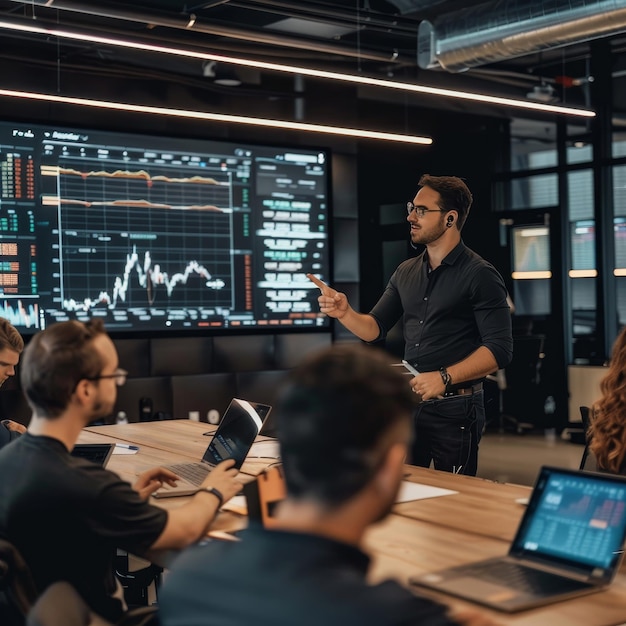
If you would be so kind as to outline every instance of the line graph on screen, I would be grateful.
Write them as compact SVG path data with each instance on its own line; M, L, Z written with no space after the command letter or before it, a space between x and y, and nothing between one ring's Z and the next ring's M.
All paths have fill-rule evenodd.
M93 169L83 160L48 169L48 175L58 175L58 196L47 196L42 202L59 206L62 274L61 297L65 311L88 311L98 306L110 309L141 307L210 307L227 308L232 306L230 247L232 238L231 177L218 171L200 175L182 175L174 165L121 169L113 164L111 169L103 169L101 162L93 163Z

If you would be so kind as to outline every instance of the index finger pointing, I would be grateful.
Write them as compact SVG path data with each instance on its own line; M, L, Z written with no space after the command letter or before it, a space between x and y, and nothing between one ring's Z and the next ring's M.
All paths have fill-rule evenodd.
M307 278L310 280L321 290L322 294L327 295L328 290L330 289L328 285L312 274L308 273L310 274L306 274Z

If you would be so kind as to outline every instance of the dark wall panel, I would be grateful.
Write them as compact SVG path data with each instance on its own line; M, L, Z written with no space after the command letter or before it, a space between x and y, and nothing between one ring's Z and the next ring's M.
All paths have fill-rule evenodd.
M172 416L172 394L170 381L170 377L152 377L148 378L142 378L128 379L125 385L118 388L117 398L113 414L113 419L119 411L125 411L127 415L128 420L133 422L139 421L140 413L140 400L143 398L149 398L152 404L152 416L156 413L163 413Z
M207 421L209 411L216 411L218 415L212 414L212 419L220 419L232 398L236 396L236 384L235 375L231 373L220 373L216 374L206 374L191 376L174 376L171 380L173 399L173 415L177 418L188 418L191 411L197 411L201 421Z
M332 341L331 334L306 333L308 334L288 335L280 335L276 336L276 367L279 369L289 369L295 366L308 354L312 352L331 345Z
M271 371L266 371L244 372L237 374L237 397L250 401L274 405L278 394L278 388L285 375L285 371L276 370Z
M334 231L334 242L333 246L334 264L334 270L333 283L338 281L347 282L358 282L360 279L359 260L358 239L358 221L349 219L336 219L333 221Z
M256 336L222 336L213 338L214 353L213 372L235 372L274 369L274 335L258 335Z
M128 371L130 377L146 377L150 375L150 339L119 339L114 340L118 355L120 367Z
M151 376L176 375L192 375L211 372L213 346L211 337L181 337L179 338L163 338L153 339L151 343L152 355Z

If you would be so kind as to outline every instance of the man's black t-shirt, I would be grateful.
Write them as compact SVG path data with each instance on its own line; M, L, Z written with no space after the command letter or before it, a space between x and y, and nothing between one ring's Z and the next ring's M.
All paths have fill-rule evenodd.
M110 620L117 621L122 611L122 603L109 595L114 592L113 561L117 548L137 554L145 552L161 534L167 521L167 512L143 501L135 491L115 474L89 461L71 456L59 440L27 433L0 451L0 535L13 543L22 554L33 573L37 587L41 590L57 580L69 581L97 613Z

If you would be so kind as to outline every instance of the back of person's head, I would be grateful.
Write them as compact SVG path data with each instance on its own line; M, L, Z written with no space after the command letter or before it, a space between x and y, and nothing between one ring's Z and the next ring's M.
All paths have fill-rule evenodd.
M409 433L414 400L408 380L392 365L390 356L375 348L357 344L339 344L310 356L290 372L275 407L277 428L288 494L295 499L311 499L330 507L345 502L367 485L381 465L398 432Z
M469 214L473 199L471 192L465 183L462 179L454 176L433 176L425 173L420 179L419 183L419 187L428 187L439 193L441 198L440 208L446 211L455 210L458 214L458 218L456 222L458 230L461 230Z
M589 431L590 447L596 458L599 468L614 473L621 473L626 465L626 328L624 326L613 345L608 371L600 383L601 397L595 404Z
M22 337L15 327L5 318L0 318L0 350L8 349L20 354L24 348L24 342Z
M22 362L21 381L24 392L33 410L41 417L53 418L59 416L67 407L79 381L83 379L96 377L100 374L104 364L100 354L92 345L95 338L105 332L102 320L96 319L86 323L71 321L57 323L36 334L27 345Z

